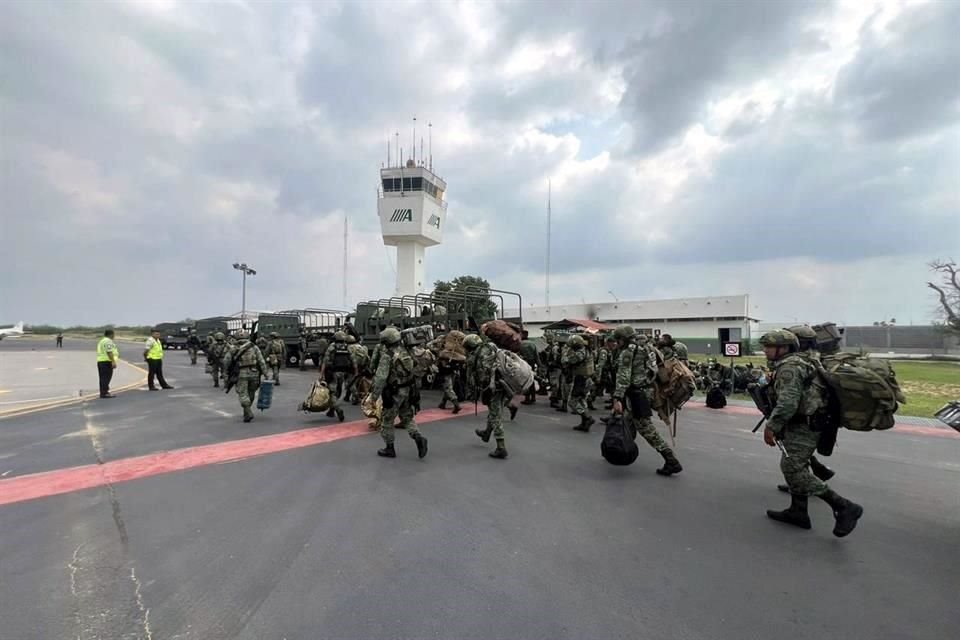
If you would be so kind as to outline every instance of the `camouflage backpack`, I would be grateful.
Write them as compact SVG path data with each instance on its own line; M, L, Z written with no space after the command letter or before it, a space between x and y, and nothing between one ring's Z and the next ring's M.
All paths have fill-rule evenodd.
M900 404L907 402L897 383L894 371L888 361L854 357L848 353L824 357L820 372L832 394L838 408L836 412L840 420L840 425L848 429L858 431L883 430L893 428L895 421L894 416Z
M416 365L413 358L406 348L399 344L390 356L392 358L389 376L387 381L388 385L399 386L405 386L409 385L414 381ZM387 356L389 352L381 354L381 357Z
M658 368L657 375L654 381L654 388L653 407L666 424L670 424L669 418L687 402L692 396L696 387L694 374L682 361L674 357L665 360L659 350L655 350Z
M417 345L408 348L407 350L412 358L414 369L413 373L415 378L421 378L430 372L436 360L432 352L424 346Z
M516 395L524 393L535 384L534 374L530 365L518 355L505 349L498 349L496 353L495 369L497 373L497 379L509 394Z

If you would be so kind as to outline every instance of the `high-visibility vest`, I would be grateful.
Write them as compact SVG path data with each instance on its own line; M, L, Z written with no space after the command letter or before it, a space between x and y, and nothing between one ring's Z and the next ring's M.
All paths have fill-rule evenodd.
M97 362L110 362L111 360L109 353L110 350L116 351L116 347L111 339L104 336L99 342L97 346Z
M163 358L163 347L162 343L160 339L155 339L153 343L148 352L147 358L153 360L158 360Z

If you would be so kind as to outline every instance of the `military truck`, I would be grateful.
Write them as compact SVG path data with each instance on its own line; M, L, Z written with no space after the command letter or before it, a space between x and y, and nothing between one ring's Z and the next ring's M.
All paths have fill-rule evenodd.
M437 292L395 297L369 301L358 304L357 309L347 317L347 329L353 333L361 343L370 346L377 344L380 332L388 326L394 326L401 330L426 324L433 327L436 336L455 329L468 333L477 333L484 322L495 319L502 319L522 326L522 298L518 293L494 289L485 290L474 287L461 291ZM504 315L505 304L504 295L517 297L518 317L508 317ZM480 308L491 299L496 305L496 312L491 316Z
M176 350L185 349L190 329L193 328L190 324L180 323L160 323L153 327L159 331L161 335L160 339L164 349L174 349Z
M339 310L312 308L283 310L272 314L260 314L255 327L255 334L266 336L275 331L287 346L287 367L300 366L301 360L310 359L315 366L319 366L322 355L321 351L331 342L336 331L344 329L348 312ZM307 333L307 350L301 354L300 341L300 332L302 328Z

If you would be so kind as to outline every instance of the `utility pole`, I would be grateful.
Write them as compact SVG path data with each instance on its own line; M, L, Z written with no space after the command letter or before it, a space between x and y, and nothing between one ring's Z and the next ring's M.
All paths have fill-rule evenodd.
M245 330L245 312L246 308L245 297L246 279L247 275L255 276L257 272L245 263L233 263L233 268L242 272L242 300L241 321L241 325Z

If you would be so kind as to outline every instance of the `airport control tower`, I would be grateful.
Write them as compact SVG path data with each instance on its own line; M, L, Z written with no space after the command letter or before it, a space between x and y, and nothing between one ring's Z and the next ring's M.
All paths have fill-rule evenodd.
M397 278L395 295L412 295L424 291L424 257L426 248L441 243L446 214L447 204L445 200L446 182L432 172L432 163L409 159L399 166L387 166L381 169L381 182L378 199L378 212L384 244L397 247Z

